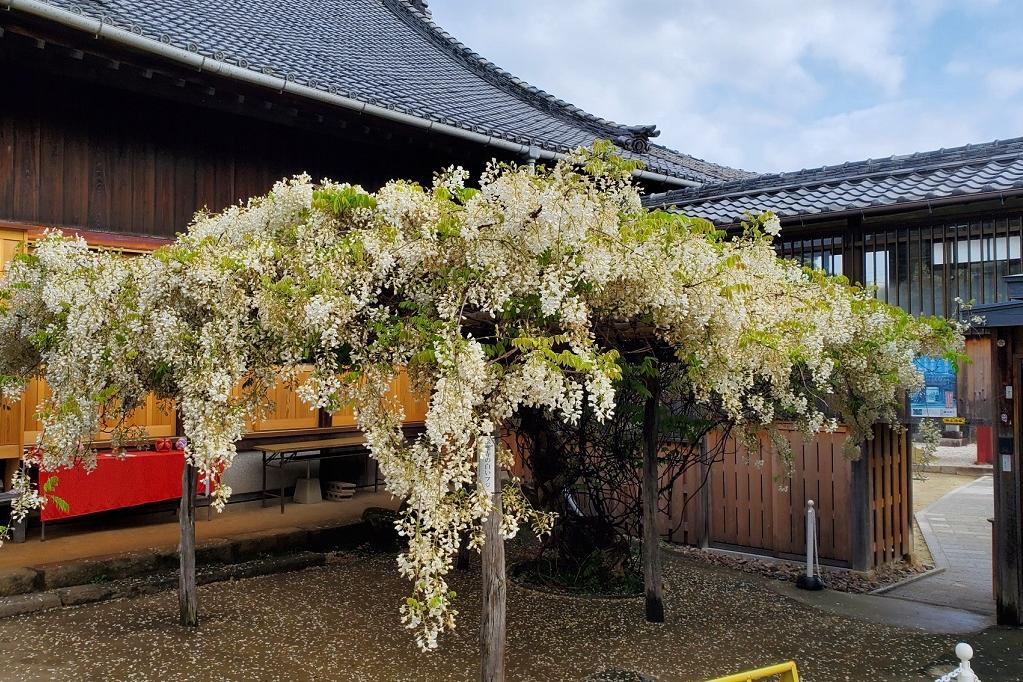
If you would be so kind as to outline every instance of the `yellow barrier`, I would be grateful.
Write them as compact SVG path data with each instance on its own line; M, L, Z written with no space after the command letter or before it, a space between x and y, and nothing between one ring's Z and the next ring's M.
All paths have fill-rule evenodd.
M790 661L785 663L718 678L707 682L753 682L751 681L777 676L779 682L799 682L799 675L795 662Z

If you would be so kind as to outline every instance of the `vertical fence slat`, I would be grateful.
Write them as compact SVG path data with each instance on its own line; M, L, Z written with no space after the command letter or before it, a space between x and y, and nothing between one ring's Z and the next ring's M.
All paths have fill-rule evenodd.
M877 438L871 444L870 458L873 496L871 501L873 512L873 546L874 566L883 562L883 491L881 471L882 462L881 449L878 445Z
M789 472L764 439L752 457L731 436L723 446L722 460L713 465L707 489L709 518L704 526L699 495L699 472L690 472L676 491L672 505L673 525L684 531L675 537L691 544L703 543L702 528L708 528L706 542L737 546L776 555L799 556L805 551L805 500L816 500L820 532L820 555L823 560L845 563L853 561L853 539L850 512L853 465L842 453L847 433L819 434L817 438L806 442L797 431L782 429L792 447L793 461L787 487L779 489L777 477ZM874 439L865 443L862 452L869 487L862 504L870 527L867 568L901 558L910 551L908 477L909 473L908 438L884 426L877 426ZM688 497L693 499L682 512L681 503ZM757 458L763 456L763 464L757 467Z

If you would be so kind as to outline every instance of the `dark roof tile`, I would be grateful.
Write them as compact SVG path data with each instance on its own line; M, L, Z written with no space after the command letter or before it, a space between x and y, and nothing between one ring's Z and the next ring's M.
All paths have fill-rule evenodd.
M647 197L644 204L653 207L668 207L685 213L704 217L722 225L737 223L747 211L773 210L784 218L886 206L1023 189L1023 137L1009 140L858 162L851 162L791 173L769 174L733 181L709 183L697 188L677 190Z
M603 139L656 136L655 126L626 126L596 117L514 77L457 41L408 0L194 0L178 3L161 0L46 0L50 5L135 32L141 36L254 70L288 77L315 88L521 144L565 151ZM650 171L697 182L715 181L747 177L752 174L697 159L653 143L645 153L623 152L644 162Z

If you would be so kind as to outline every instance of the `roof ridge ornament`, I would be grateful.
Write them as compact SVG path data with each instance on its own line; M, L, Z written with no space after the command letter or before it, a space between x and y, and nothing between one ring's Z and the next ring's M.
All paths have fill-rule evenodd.
M418 11L424 15L428 18L432 18L432 13L428 6L427 0L408 0L408 2L412 7L414 9Z
M619 147L634 153L643 154L649 152L650 148L650 138L659 136L660 132L654 124L647 125L617 126L624 130L625 134L615 136L612 141Z

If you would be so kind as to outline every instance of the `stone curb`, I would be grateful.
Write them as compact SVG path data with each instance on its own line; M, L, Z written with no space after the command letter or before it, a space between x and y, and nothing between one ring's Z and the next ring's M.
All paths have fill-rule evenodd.
M35 593L0 597L0 618L4 618L57 608L81 605L114 599L138 596L172 589L177 583L177 572L166 572L124 579L106 584L83 584ZM303 551L299 553L264 557L241 563L225 564L207 566L197 571L197 584L202 585L218 582L239 580L277 573L294 571L326 565L328 556L324 553Z
M937 473L976 477L993 474L993 467L990 465L926 465L913 468L928 473Z
M882 586L868 592L868 594L881 595L900 587L913 583L924 578L939 574L947 569L943 566L939 566L923 572L913 575L907 577L902 580L892 584Z
M96 595L100 592L74 588L100 586L123 580L140 578L176 571L178 562L176 549L157 548L147 551L134 552L72 561L0 570L0 598L46 593L66 594L69 600L90 600L89 595ZM289 527L246 533L226 538L209 538L196 547L196 562L200 568L243 564L263 557L309 552L322 554L334 549L353 548L366 541L369 535L365 524L357 520L348 523Z

